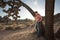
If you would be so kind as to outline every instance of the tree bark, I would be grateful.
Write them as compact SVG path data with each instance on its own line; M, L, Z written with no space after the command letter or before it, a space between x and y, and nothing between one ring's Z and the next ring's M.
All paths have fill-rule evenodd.
M45 32L46 40L55 40L54 37L53 25L54 21L53 23L54 19L54 6L55 0L45 0L46 4L45 2Z

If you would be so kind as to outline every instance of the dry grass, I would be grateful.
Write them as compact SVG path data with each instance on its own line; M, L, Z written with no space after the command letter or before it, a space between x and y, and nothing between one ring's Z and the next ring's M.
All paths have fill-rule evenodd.
M5 34L1 36L4 37L0 39L4 40L43 40L44 38L43 37L39 38L37 38L37 35L33 32L35 32L33 27L28 27L28 28L20 30L12 31L6 31L2 33ZM1 33L0 32L0 34L1 34Z
M21 23L17 25L16 24L8 25L4 25L5 27L6 28L2 31L0 31L1 32L0 35L0 40L40 40L40 39L42 40L44 38L42 36L42 39L40 38L37 38L37 35L33 32L36 32L34 30L34 26L33 28L34 24L33 23L25 22L26 23ZM2 25L1 24L1 26L2 26ZM20 30L17 30L18 29Z
M37 35L36 35L33 25L34 27L34 23L24 22L26 23L21 23L17 25L16 24L8 25L0 24L0 28L1 27L0 29L2 29L4 30L0 31L0 40L44 40L44 38L43 37L37 38ZM54 24L54 33L56 33L56 32L60 26L58 22ZM2 26L3 25L5 26ZM9 29L10 29L10 30L9 31ZM18 29L20 30L17 30Z
M21 22L20 24L16 24L16 23L9 25L5 25L4 23L0 23L0 30L12 30L19 29L20 27L20 29L28 27L33 25L33 23L25 22Z

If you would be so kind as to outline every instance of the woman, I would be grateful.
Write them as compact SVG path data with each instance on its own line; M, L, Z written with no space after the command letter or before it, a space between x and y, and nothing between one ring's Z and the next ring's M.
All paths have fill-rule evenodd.
M35 16L36 26L37 35L38 37L42 36L42 29L41 24L42 20L42 16L36 11L35 14Z

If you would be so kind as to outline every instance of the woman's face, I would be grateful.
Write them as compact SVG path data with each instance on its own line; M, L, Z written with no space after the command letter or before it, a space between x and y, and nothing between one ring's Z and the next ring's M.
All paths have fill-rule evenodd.
M38 13L34 14L37 15L38 15Z

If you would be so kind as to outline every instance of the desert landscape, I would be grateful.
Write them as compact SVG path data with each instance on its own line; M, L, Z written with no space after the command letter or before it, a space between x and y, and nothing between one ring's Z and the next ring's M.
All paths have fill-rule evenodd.
M27 19L23 20L18 21L18 24L15 24L17 23L13 21L12 24L10 20L10 22L7 23L9 24L6 24L7 22L2 23L4 22L0 22L0 40L45 40L45 37L42 37L38 38L36 33L35 30L34 25L35 27L35 21ZM58 34L60 32L56 32L59 30L60 26L60 17L59 19L60 15L60 12L58 15L57 13L54 17L54 33L59 35L60 35L60 34ZM44 16L43 19L43 24L45 24L44 21ZM60 38L60 37L58 37L55 39L59 38ZM2 20L1 17L0 20Z
M0 33L0 40L37 40L38 39L39 40L41 39L39 38L37 38L37 36L35 32L34 26L35 22L33 21L25 20L21 20L23 21L19 21L21 22L17 24L16 23L10 24L12 25L7 24L7 25L3 23L0 23L0 28L1 26L0 30L1 28ZM4 26L3 27L3 25L4 25ZM36 38L36 39L35 39L35 38Z

